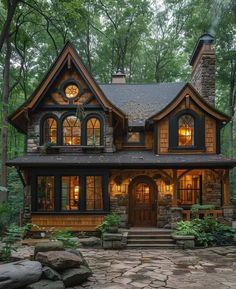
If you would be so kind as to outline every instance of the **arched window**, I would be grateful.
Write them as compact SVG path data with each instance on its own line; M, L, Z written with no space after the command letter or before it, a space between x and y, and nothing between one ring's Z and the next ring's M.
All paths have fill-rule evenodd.
M43 123L43 143L51 142L52 143L56 144L57 142L57 121L53 117L49 117L45 119Z
M63 144L66 145L80 145L81 143L81 125L80 120L75 116L71 115L67 117L66 117L63 122Z
M178 145L181 146L194 146L194 119L191 115L187 114L183 114L178 120Z
M101 144L101 123L99 119L95 117L93 117L89 119L88 118L87 125L87 145L91 145L98 146Z

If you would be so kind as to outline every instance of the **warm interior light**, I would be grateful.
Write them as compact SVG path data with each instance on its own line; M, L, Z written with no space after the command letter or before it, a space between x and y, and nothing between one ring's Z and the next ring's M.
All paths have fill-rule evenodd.
M120 192L121 192L121 185L117 185L117 191Z
M147 185L145 188L145 193L149 193L149 187Z

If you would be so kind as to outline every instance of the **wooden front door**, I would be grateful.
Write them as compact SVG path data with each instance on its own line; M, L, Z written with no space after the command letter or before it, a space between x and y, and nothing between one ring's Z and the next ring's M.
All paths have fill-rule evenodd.
M131 226L142 227L156 226L157 204L157 189L155 183L151 179L144 177L136 178L131 182L129 188L129 192L130 196L129 201L129 222Z

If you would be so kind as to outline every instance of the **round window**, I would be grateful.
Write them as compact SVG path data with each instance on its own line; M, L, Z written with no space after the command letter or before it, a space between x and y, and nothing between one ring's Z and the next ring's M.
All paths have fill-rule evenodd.
M71 98L73 98L77 96L79 92L79 89L77 85L73 84L68 84L70 85L67 85L65 89L65 93L66 97Z

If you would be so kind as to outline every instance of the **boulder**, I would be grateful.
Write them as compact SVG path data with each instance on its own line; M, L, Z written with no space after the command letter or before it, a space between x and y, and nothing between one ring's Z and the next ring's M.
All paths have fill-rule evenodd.
M122 234L120 233L104 233L102 237L104 241L121 241L122 239Z
M43 264L48 266L56 270L62 270L68 268L79 267L83 262L82 258L79 256L73 253L66 251L51 251L49 252L40 252L36 255L35 259Z
M75 249L67 249L67 252L69 252L76 255L80 257L82 261L81 264L82 265L87 266L85 267L89 267L89 266L86 260L80 251Z
M42 270L43 274L42 277L46 279L48 279L54 281L61 280L61 276L58 272L51 268L47 266L44 266Z
M40 280L40 281L27 286L26 289L65 289L64 283L61 281L54 281L44 279Z
M24 261L20 261L6 264L0 265L0 289L12 289L22 287L37 281L39 280L42 274L42 266L39 262L26 260L22 260Z
M99 246L101 245L101 241L100 238L94 237L90 237L86 238L79 238L79 241L83 247L92 247Z
M37 243L35 246L34 253L34 257L36 256L38 252L42 252L55 251L62 251L64 250L64 246L62 242L60 241L53 241L49 242Z
M79 285L86 281L92 274L91 270L88 267L81 265L80 268L73 268L63 271L62 275L62 279L65 285L65 287L70 287L74 286Z
M173 262L177 265L189 266L192 265L197 265L199 261L199 258L195 256L186 256L184 257L178 257L173 260Z

